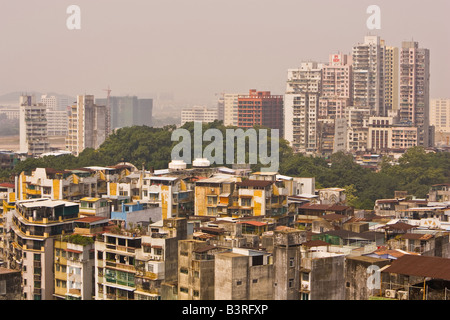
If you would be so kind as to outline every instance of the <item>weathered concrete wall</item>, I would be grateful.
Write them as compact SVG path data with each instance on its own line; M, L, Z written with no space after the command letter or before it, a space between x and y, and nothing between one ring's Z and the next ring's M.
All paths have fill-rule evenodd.
M273 264L265 265L254 266L250 267L248 280L249 284L249 300L273 300L274 293L273 286Z
M0 300L21 300L22 291L21 286L22 279L20 271L13 270L2 268L0 268L0 286L5 289L5 294L0 294Z
M344 276L345 268L345 255L340 256L316 259L312 259L311 284L310 300L341 300L345 299L345 280Z
M244 300L248 299L247 271L249 263L249 258L246 256L228 252L215 255L215 290L214 292L215 300Z
M369 266L374 265L380 267L390 264L390 260L386 259L381 259L362 256L352 257L347 256L345 263L345 300L368 300L371 295L375 293L375 292L367 286L367 280L372 275L368 271Z

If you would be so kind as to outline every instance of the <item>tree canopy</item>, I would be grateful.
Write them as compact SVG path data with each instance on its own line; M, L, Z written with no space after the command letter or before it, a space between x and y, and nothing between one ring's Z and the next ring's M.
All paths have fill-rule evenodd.
M358 165L354 160L352 155L341 152L335 153L327 160L322 157L305 155L293 152L287 141L279 138L279 174L297 177L316 177L316 188L335 187L345 188L352 205L359 209L372 209L376 199L393 197L396 190L406 191L410 194L421 198L425 198L431 185L450 181L450 153L446 152L429 153L420 147L411 148L398 160L398 164L392 164L388 159L384 159L380 170L376 172ZM174 146L180 142L171 140L172 132L177 129L175 125L169 125L162 128L156 128L145 126L135 126L122 128L114 131L98 149L86 149L76 157L72 155L54 156L27 159L18 163L12 171L0 171L0 177L4 180L23 171L29 172L38 167L51 167L59 170L70 169L75 169L87 166L103 166L114 165L123 161L130 162L140 169L143 165L146 169L152 168L157 169L166 168L171 160L171 153ZM225 127L222 122L217 121L210 123L204 123L202 127L203 132L209 129L218 129L224 137L223 144L224 160L226 151L225 138L227 129L238 129L234 127ZM189 131L193 142L194 128L194 122L184 124L181 128ZM258 163L251 166L252 170L259 171L262 165ZM247 164L250 155L247 147L245 153ZM212 142L203 141L203 150ZM270 148L270 135L267 148ZM213 165L221 165L230 166L225 163ZM235 159L237 151L235 147L234 153ZM257 131L263 128L255 127Z

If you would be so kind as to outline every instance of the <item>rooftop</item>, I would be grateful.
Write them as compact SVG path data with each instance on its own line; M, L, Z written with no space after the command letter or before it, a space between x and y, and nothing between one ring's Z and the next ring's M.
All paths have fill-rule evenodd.
M446 280L450 281L450 259L438 257L415 255L404 255L393 262L390 267L386 268L383 272L399 274L422 277L430 277L430 278Z
M241 182L236 182L237 186L242 187L259 187L264 188L274 183L274 181L262 180L254 180L248 179Z

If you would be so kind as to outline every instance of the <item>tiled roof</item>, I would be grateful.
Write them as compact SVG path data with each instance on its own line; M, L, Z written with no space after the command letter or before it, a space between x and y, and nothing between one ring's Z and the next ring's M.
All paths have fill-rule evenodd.
M411 233L410 233L406 233L402 235L402 239L419 240L428 240L432 238L434 236L430 234Z
M412 255L404 255L393 262L391 266L385 269L383 272L399 274L422 277L428 277L436 279L449 280L450 282L450 259L445 258L428 256Z
M242 224L248 224L256 226L266 226L267 224L268 223L257 221L242 221L237 223Z
M0 183L0 187L9 188L13 188L14 190L15 186L13 183Z
M401 222L397 222L394 224L389 224L384 227L385 229L392 230L399 230L406 231L414 228L416 227L409 224Z

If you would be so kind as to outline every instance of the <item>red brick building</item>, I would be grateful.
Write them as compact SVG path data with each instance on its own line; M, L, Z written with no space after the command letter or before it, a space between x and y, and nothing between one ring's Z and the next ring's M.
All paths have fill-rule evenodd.
M279 129L279 137L283 136L283 95L271 95L270 91L258 91L255 89L251 89L248 95L240 95L238 98L238 127L245 128L250 128L256 125L262 126L273 129Z

